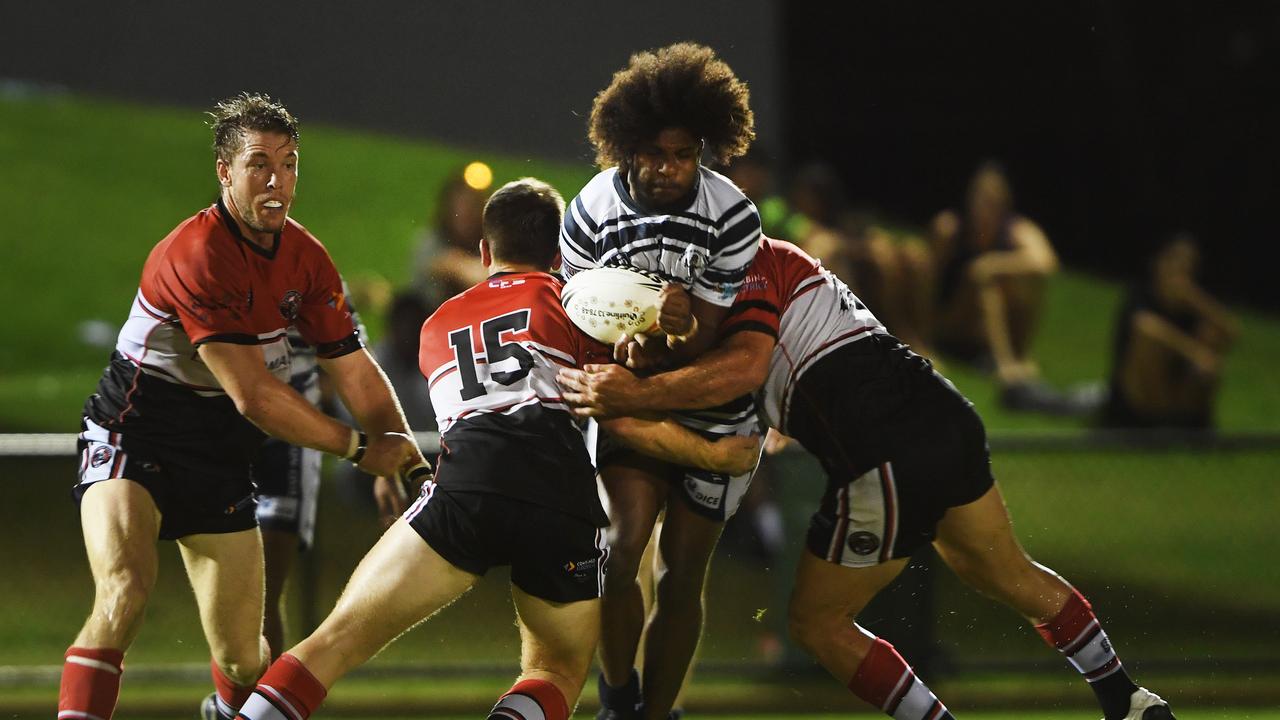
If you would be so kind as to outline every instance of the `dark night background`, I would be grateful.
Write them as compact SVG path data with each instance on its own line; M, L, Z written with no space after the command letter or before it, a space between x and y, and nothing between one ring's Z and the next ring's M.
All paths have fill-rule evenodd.
M859 3L857 7L803 0L785 4L782 56L789 156L796 161L822 157L837 164L854 203L872 206L901 219L924 224L940 207L960 205L967 176L981 158L998 158L1011 173L1017 207L1043 225L1065 263L1122 279L1138 267L1153 242L1174 229L1189 229L1201 237L1206 285L1228 297L1273 309L1280 308L1270 265L1259 260L1277 239L1274 211L1280 120L1275 97L1280 70L1280 4L1059 2L1055 3Z
M236 0L206 6L144 0L98 3L50 0L7 6L0 28L0 79L49 83L99 95L198 108L245 88L265 90L285 99L304 120L433 138L472 147L590 162L583 132L592 97L631 52L682 39L712 44L751 85L761 142L785 169L815 157L832 161L843 176L852 202L903 223L923 225L941 208L960 204L968 174L981 158L999 158L1011 174L1017 206L1044 227L1066 264L1121 279L1138 269L1151 243L1174 229L1190 229L1202 239L1208 288L1230 299L1280 310L1268 263L1259 262L1277 236L1271 205L1277 194L1280 55L1280 3L1154 2L822 2L818 0L656 0L643 4L577 0L553 3L388 0L374 5L286 0L269 5Z

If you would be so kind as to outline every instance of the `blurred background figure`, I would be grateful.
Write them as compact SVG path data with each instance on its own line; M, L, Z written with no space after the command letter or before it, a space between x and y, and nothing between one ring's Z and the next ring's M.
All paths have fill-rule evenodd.
M430 401L428 385L419 368L418 359L420 330L432 309L418 293L403 289L395 295L389 307L384 338L375 344L371 351L380 364L396 392L410 427L416 432L428 432L437 430L435 413Z
M938 271L937 311L935 340L941 352L981 366L989 363L1000 386L1000 402L1008 408L1070 414L1089 410L1045 384L1030 349L1038 327L1048 278L1059 270L1059 260L1046 235L1035 222L1015 212L1010 184L1001 165L986 160L970 178L963 215L949 209L936 215L930 230Z
M803 218L792 214L785 197L781 194L776 184L775 157L756 140L743 156L735 159L720 171L727 177L756 205L761 217L763 234L769 237L788 239L797 234L796 229L788 225L789 221Z
M1225 354L1239 334L1239 323L1222 304L1196 284L1201 252L1192 234L1180 232L1164 241L1149 260L1144 277L1131 289L1118 317L1110 391L1103 415L1103 423L1117 427L1173 427L1202 429L1211 427Z
M412 285L427 299L430 307L434 308L447 299L471 287L485 278L484 268L480 262L478 245L482 234L481 222L484 203L488 197L487 189L493 180L490 172L487 180L470 171L480 163L474 163L465 169L459 168L449 175L434 206L434 218L415 244Z
M787 224L793 240L848 284L897 337L913 347L917 353L932 356L926 340L933 308L934 266L928 244L915 235L894 230L876 221L871 213L857 212L850 208L844 186L834 169L828 164L814 162L801 167L793 179L789 195L794 214Z
M418 366L419 335L422 325L433 310L419 292L413 289L397 291L388 304L383 338L374 344L370 351L378 362L395 392L411 430L418 433L437 431L435 412L429 399L429 387ZM345 503L370 506L372 478L349 463L339 463L335 469L337 486ZM423 449L424 456L434 465L439 453L428 444ZM346 409L339 404L337 417L346 418ZM396 518L383 518L390 521Z

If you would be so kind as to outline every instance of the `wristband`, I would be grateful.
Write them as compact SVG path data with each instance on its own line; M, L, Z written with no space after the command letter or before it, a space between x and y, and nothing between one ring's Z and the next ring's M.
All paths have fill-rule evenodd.
M668 347L675 343L682 343L687 342L689 338L696 334L698 330L698 320L696 315L691 315L692 322L688 331L681 335L668 335Z
M348 451L343 457L357 466L361 461L366 451L368 443L368 437L366 433L358 431L353 428L351 432L351 439L348 447Z

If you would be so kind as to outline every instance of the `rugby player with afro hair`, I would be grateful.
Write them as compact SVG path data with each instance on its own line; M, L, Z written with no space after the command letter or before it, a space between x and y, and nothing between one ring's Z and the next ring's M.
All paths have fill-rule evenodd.
M633 54L628 66L614 74L611 84L596 96L589 123L589 138L596 151L596 163L603 169L617 165L626 168L632 155L642 144L651 142L666 128L683 128L701 142L703 153L714 164L723 166L746 153L755 136L753 114L749 106L749 89L710 48L692 43L679 43L661 49Z
M681 43L633 54L594 100L588 131L601 170L567 207L560 242L565 276L605 265L621 265L660 276L665 282L658 304L660 334L619 339L614 359L632 368L661 367L690 361L711 346L760 244L760 216L754 205L729 179L703 165L703 160L720 166L746 153L755 136L748 87L711 48L691 43ZM616 445L602 432L596 458L610 507L610 555L605 576L600 653L601 720L659 719L667 717L676 700L700 637L703 617L702 592L710 558L725 523L741 501L752 474L712 477L693 469L657 464ZM758 435L761 431L750 395L719 407L692 411L676 419L701 432L713 427L716 435ZM657 568L653 610L646 614L639 575L658 518L665 510L653 565ZM642 671L634 668L642 641L644 647Z

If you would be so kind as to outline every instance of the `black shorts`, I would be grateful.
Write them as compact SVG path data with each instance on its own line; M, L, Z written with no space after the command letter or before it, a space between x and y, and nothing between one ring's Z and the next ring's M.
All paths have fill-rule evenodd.
M103 428L86 417L82 419L82 430L78 442L80 454L79 481L72 491L77 505L94 483L113 478L126 478L140 484L149 492L161 515L160 538L171 540L194 534L238 532L256 527L254 490L249 464L241 459L222 457L215 453L202 456L149 443Z
M402 516L438 554L454 566L477 575L483 575L493 566L510 565L512 583L528 594L553 602L563 603L598 598L602 595L604 572L609 553L604 531L585 519L550 508L493 493L446 490L436 483L426 482L416 500Z
M985 430L971 403L925 361L890 336L875 336L843 347L814 364L797 382L788 419L788 431L818 458L827 473L827 488L818 511L812 516L806 544L813 553L832 562L853 567L872 565L892 559L908 557L936 538L936 526L948 509L975 501L994 485Z
M596 449L597 467L602 468L613 465L641 469L667 481L688 507L697 514L714 522L725 523L738 510L755 474L755 468L744 474L733 476L690 467L677 467L630 449L597 426ZM730 436L764 435L765 429L758 417L753 397L745 396L715 408L672 413L671 418L693 432L713 441Z
M322 452L314 449L298 447L274 438L268 438L254 457L252 475L257 491L257 521L264 530L273 530L297 535L303 548L309 548L313 542L317 500L321 472Z

